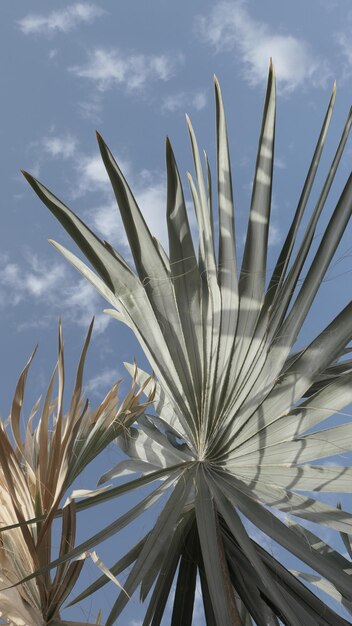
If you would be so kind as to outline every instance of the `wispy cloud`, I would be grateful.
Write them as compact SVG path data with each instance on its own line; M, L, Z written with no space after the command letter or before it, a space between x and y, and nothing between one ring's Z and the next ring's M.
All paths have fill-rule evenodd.
M122 221L115 200L110 201L95 207L87 212L87 218L92 226L99 234L101 236L115 246L119 245L124 247L128 247L128 243L122 223Z
M39 177L41 172L42 166L47 164L50 159L77 160L79 154L78 149L79 143L76 137L71 132L65 132L59 135L54 127L52 127L47 134L38 139L29 143L28 150L31 155L31 160L29 169L32 175Z
M79 77L85 78L94 82L100 91L106 91L117 85L123 86L129 91L141 91L148 83L156 81L168 81L174 74L177 67L182 60L181 55L175 57L164 54L156 55L150 55L134 53L127 54L117 49L110 49L98 48L88 53L87 63L70 67L69 71Z
M166 216L166 190L164 180L158 175L154 175L149 172L141 172L139 185L135 187L135 192L137 201L143 212L143 215L152 233L161 243L167 249Z
M97 396L101 397L102 393L106 393L118 380L122 378L121 373L116 369L108 369L104 370L94 377L89 380L85 386L85 394L93 396L97 395Z
M140 172L133 172L130 166L126 167L122 167L145 219L151 232L167 250L167 235L165 211L166 201L166 192L164 179L160 173L144 170ZM125 255L129 256L129 246L116 201L112 198L110 182L106 181L108 183L105 188L106 196L106 201L86 212L86 217L93 228L97 230L102 237L113 244L124 248ZM104 192L102 180L97 183L92 179L85 178L85 191L91 191L95 189L97 184L101 185L100 189ZM97 178L99 174L93 170Z
M76 173L72 183L71 197L75 199L93 194L98 192L101 199L98 205L93 203L92 208L85 210L85 218L93 229L96 229L100 236L109 241L114 245L122 246L127 254L129 248L123 225L106 169L99 153L91 154L86 154L76 151L73 156L72 163L72 171ZM147 170L136 170L127 158L121 157L112 150L118 165L129 183L146 221L153 235L166 247L167 243L167 236L165 210L166 204L166 190L164 174Z
M218 51L237 51L244 66L243 74L245 79L252 87L262 83L267 74L269 58L273 58L278 80L278 87L283 92L290 93L299 87L303 87L308 79L310 86L324 86L331 75L327 62L316 55L309 44L305 41L289 34L282 34L274 31L272 27L265 23L253 19L247 9L246 0L237 0L233 2L221 2L215 5L208 15L198 18L197 28L202 38Z
M84 194L90 191L94 191L98 190L102 187L106 187L109 181L109 179L103 162L99 154L89 156L83 156L77 161L76 168L78 175L78 183L81 193Z
M27 262L27 267L25 268L17 263L12 262L8 256L4 255L0 261L1 265L0 282L0 290L4 293L10 294L10 298L6 301L16 306L29 297L40 298L46 293L55 291L59 283L63 281L65 274L65 267L61 264L50 265L46 263L41 263L36 255L31 254Z
M94 288L84 279L79 280L73 279L70 283L60 287L61 296L59 299L55 298L56 308L60 307L67 315L72 323L82 327L87 328L93 316L95 317L94 329L96 334L103 333L111 320L110 316L100 312L107 306L105 302L101 300Z
M350 34L345 32L340 32L335 34L335 40L339 47L343 61L342 66L341 72L342 74L341 79L343 80L350 79L352 72L352 44ZM352 23L352 11L349 17L349 22Z
M162 103L162 111L174 112L178 110L186 111L192 108L199 111L205 108L207 104L207 94L203 91L199 90L192 93L185 92L183 91L175 94L171 94L164 97Z
M49 36L57 32L66 33L76 28L83 23L91 23L97 18L105 14L105 10L95 4L81 3L75 3L65 8L50 12L46 15L34 14L29 14L17 22L18 27L25 35L38 34Z
M281 231L278 225L273 222L273 220L271 220L269 228L268 241L268 245L271 246L276 246L283 242L283 236Z
M283 159L279 157L275 157L274 160L274 168L281 169L286 169L286 163Z
M102 105L102 94L98 92L93 92L87 100L78 102L78 112L80 116L84 119L88 120L95 123L100 123L102 118L101 119Z
M73 196L76 197L82 196L90 192L106 192L109 198L111 198L111 187L108 175L99 152L92 155L77 154L75 161L74 168L77 174L74 189ZM129 177L130 173L130 165L128 161L114 155L121 169L126 177Z
M62 136L51 135L43 137L40 143L42 149L48 154L52 157L56 157L65 159L72 158L77 150L78 142L76 138L70 134L66 134Z
M27 251L25 258L22 263L15 262L7 255L2 255L0 259L0 301L13 306L26 305L39 306L41 311L39 318L28 323L24 322L20 328L44 326L58 317L68 318L71 323L86 328L94 315L96 315L95 332L100 333L105 330L110 320L107 315L99 313L103 308L100 298L92 287L83 279L79 279L69 271L66 265L60 261L56 262L49 262L33 253Z
M163 181L154 180L156 181L148 183L134 190L136 199L151 232L161 243L166 251L168 250L166 221L165 214L165 190ZM97 231L102 237L122 250L127 260L131 261L128 241L119 211L115 201L114 200L105 204L95 207L86 213L86 217L93 229Z
M341 48L342 52L346 59L348 63L352 65L352 43L350 37L345 33L340 33L336 35L337 42L338 42Z

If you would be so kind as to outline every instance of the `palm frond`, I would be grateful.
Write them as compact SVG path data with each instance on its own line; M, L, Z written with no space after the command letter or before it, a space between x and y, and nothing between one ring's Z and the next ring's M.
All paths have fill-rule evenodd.
M137 393L135 376L129 393L119 406L118 391L119 383L115 384L98 407L92 412L82 396L83 374L84 364L93 326L92 321L85 341L78 367L71 403L67 413L63 414L64 384L64 353L61 323L59 327L58 361L50 380L39 418L40 399L36 403L27 421L23 438L21 420L27 375L34 355L30 357L17 383L9 420L12 436L5 424L0 423L0 503L1 519L0 542L0 614L9 624L33 626L64 623L60 621L60 609L74 587L84 564L84 557L79 554L73 562L70 555L74 547L76 531L76 506L71 494L62 513L61 543L59 549L59 558L64 560L58 567L52 580L49 570L37 576L36 572L51 562L52 526L63 497L77 477L87 465L106 445L127 428L144 410L152 398L153 390L148 393L147 403L139 403L143 385ZM51 398L57 381L57 398ZM29 525L22 523L30 519L38 519ZM20 584L28 576L28 580Z
M352 423L323 430L320 423L352 402L351 362L342 360L352 337L352 302L317 336L297 354L292 350L352 213L352 176L347 181L300 287L296 289L351 128L351 111L306 230L299 233L323 149L335 98L334 86L298 205L271 279L266 278L275 134L275 76L271 63L258 150L246 242L240 271L236 260L233 192L225 116L219 83L215 81L216 108L219 241L215 241L212 189L208 160L205 176L193 126L188 122L196 177L188 176L199 232L199 252L195 252L179 173L169 139L167 143L167 219L169 239L169 256L156 245L124 176L102 138L98 136L100 150L117 199L136 266L135 275L118 253L92 233L70 209L28 173L24 174L35 191L76 242L95 271L58 243L53 244L96 288L115 309L107 311L133 329L157 377L154 402L157 415L138 418L138 428L130 429L130 437L117 439L129 459L111 470L102 480L133 471L143 476L76 504L83 509L153 481L163 481L144 501L85 543L86 547L106 538L140 514L167 489L168 499L153 530L112 569L118 571L134 562L126 583L130 594L140 585L143 600L152 592L143 625L159 626L173 580L177 579L172 622L191 624L196 576L200 577L207 626L244 623L324 626L350 623L333 611L302 583L308 580L299 572L290 572L248 535L247 519L263 533L276 541L316 572L313 576L322 577L349 610L352 601L351 562L303 527L306 519L348 536L352 533L352 514L320 501L316 493L352 493L351 468L341 461L341 453L352 451ZM108 619L109 626L118 618L128 599L121 592ZM147 372L133 370L135 378L148 394L150 387ZM90 593L102 586L102 577L85 592ZM334 456L333 465L313 462ZM190 588L188 599L182 597L183 590ZM54 564L63 563L68 554Z

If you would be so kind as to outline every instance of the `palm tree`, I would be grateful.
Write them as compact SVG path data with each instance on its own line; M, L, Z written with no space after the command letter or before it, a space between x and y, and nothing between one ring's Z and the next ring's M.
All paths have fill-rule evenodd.
M352 337L352 305L351 301L305 349L294 352L294 344L352 213L352 177L348 180L314 255L308 258L318 222L338 166L352 123L351 111L312 215L300 241L298 232L317 171L335 99L335 86L294 217L271 277L266 276L275 133L275 77L270 65L242 266L237 270L232 181L225 116L219 84L215 79L217 145L217 197L219 236L217 252L214 231L212 182L207 157L204 173L193 127L188 121L196 177L188 176L199 232L199 252L195 252L179 173L169 140L166 144L168 255L150 232L126 180L102 138L98 135L99 148L115 193L135 263L136 274L112 246L99 238L68 208L30 174L24 174L35 191L80 247L95 271L58 243L52 243L94 286L115 309L106 311L133 329L156 375L155 415L143 415L118 442L129 458L100 479L110 479L128 470L142 475L109 490L109 498L157 480L154 490L135 507L74 551L71 556L104 539L139 515L166 492L167 500L154 526L141 541L111 568L114 575L133 565L105 625L114 624L130 597L140 585L141 600L149 599L143 626L160 624L168 598L176 581L171 625L191 625L197 578L199 574L207 626L255 623L259 626L283 623L292 626L340 625L349 623L318 598L302 581L323 585L349 609L352 601L351 562L305 527L305 521L314 522L348 537L352 530L352 514L321 501L314 493L352 493L352 471L338 455L352 450L352 424L324 428L324 420L352 402L352 360L345 358L347 345ZM292 572L262 546L260 538L250 537L248 521L311 568L308 572ZM78 600L102 586L108 579L104 575L79 596ZM138 369L137 380L149 390L148 374ZM315 463L333 456L333 464ZM90 505L103 500L106 494L90 500Z
M51 378L37 425L32 427L40 406L40 398L35 404L26 424L24 441L21 435L21 414L28 371L35 352L31 356L18 381L9 418L7 424L0 421L0 503L1 525L9 528L0 532L0 616L13 626L75 626L80 622L68 622L60 620L60 609L74 588L84 564L85 555L71 563L67 562L57 568L53 580L49 571L20 585L22 579L50 563L53 533L53 521L63 497L79 474L98 453L137 418L147 405L138 403L140 392L136 393L136 380L132 386L131 391L119 407L118 392L119 383L115 384L98 407L92 412L82 396L83 368L93 326L92 322L81 354L70 409L63 415L64 381L64 357L61 324L59 328L58 361ZM61 557L70 552L75 543L76 521L76 510L74 498L81 494L75 490L68 499L63 510L61 539L59 553ZM58 396L51 398L57 378ZM18 525L25 520L36 520L30 525ZM12 437L8 431L7 425L11 425ZM94 554L92 559L100 563Z

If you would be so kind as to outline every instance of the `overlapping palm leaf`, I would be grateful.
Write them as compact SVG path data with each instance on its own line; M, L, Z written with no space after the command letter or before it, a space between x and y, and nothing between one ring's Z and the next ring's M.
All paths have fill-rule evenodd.
M334 88L294 218L271 277L266 273L275 137L275 78L270 68L255 172L247 233L241 269L237 269L233 195L226 123L219 84L216 80L218 246L216 250L211 177L207 159L204 173L194 131L188 119L196 176L188 175L198 226L199 250L195 251L178 169L169 140L167 144L167 220L170 247L167 254L150 232L125 179L103 139L98 135L99 148L115 193L135 263L137 275L113 247L93 234L85 224L38 181L25 173L34 190L71 235L96 271L57 243L53 243L114 308L108 312L133 329L157 377L155 404L156 416L143 416L128 437L121 436L118 441L129 458L104 476L103 480L134 471L143 475L108 491L110 498L155 480L162 481L141 503L81 547L100 541L136 517L166 492L169 497L151 532L111 569L116 574L133 564L124 587L129 596L140 586L143 601L151 593L144 624L159 625L174 581L176 581L172 626L191 624L196 581L199 572L207 624L255 624L333 625L350 623L325 606L300 580L300 575L291 573L247 533L246 519L297 557L340 594L347 608L352 599L351 562L300 525L300 519L315 522L338 533L351 534L352 514L316 499L314 492L352 492L352 470L338 455L352 450L352 423L326 429L320 423L352 402L351 360L342 360L352 337L352 302L302 351L294 353L295 342L352 213L352 178L348 179L315 253L310 250L318 222L348 137L352 121L351 111L320 194L300 240L299 229L314 182L335 99ZM126 605L128 595L120 593L106 624L112 624ZM148 373L138 370L138 382L149 390ZM76 506L86 507L108 497L104 494ZM83 596L100 587L107 579L101 578ZM323 461L334 456L333 464Z
M98 408L92 412L82 395L83 367L93 326L92 322L85 342L79 364L70 407L66 414L63 410L64 392L64 358L61 325L59 329L59 342L58 361L45 396L39 420L36 416L40 408L40 398L36 403L25 425L25 433L22 437L21 416L27 375L34 353L26 364L17 385L8 424L0 422L0 507L1 527L15 525L13 529L5 531L0 528L0 616L15 626L42 626L68 623L60 620L60 608L70 594L80 574L84 562L82 558L58 566L53 580L49 571L18 586L20 581L51 562L52 558L53 521L63 497L79 474L98 453L140 415L146 405L138 402L141 392L136 390L136 379L128 395L119 406L118 391L119 383L115 384ZM61 541L59 556L63 557L71 552L75 542L76 520L76 509L74 500L69 500L63 510ZM40 520L29 525L18 526L19 522L40 517ZM57 398L53 397L57 378ZM11 425L12 437L7 430Z

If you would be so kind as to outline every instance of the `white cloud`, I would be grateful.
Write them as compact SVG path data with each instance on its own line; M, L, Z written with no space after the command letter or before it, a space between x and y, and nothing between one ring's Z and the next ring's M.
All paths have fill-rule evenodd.
M88 212L88 216L93 227L99 234L104 239L115 245L121 245L124 247L128 247L128 242L122 223L119 211L115 199L112 202L98 206Z
M30 295L37 297L42 297L46 292L47 294L48 289L52 289L62 280L64 273L62 266L58 265L49 269L45 274L41 273L32 273L28 274L25 278L25 285Z
M8 257L3 257L1 261L0 286L1 292L5 291L9 296L7 302L13 305L17 305L25 299L29 297L39 298L51 291L55 292L58 284L63 280L65 273L65 267L61 264L50 265L40 262L36 255L30 255L26 270L17 263L13 263Z
M182 60L182 56L172 57L164 54L156 55L149 55L133 53L131 54L126 54L116 49L111 49L97 48L89 53L88 62L84 65L78 65L69 68L69 71L77 76L89 79L96 83L98 90L105 91L116 85L124 85L128 91L139 91L152 81L168 81L173 75L177 66Z
M24 34L39 34L50 35L56 32L66 33L72 30L82 23L90 23L107 12L95 4L80 3L76 3L63 9L53 11L47 15L29 14L17 22L20 29Z
M339 6L339 0L319 0L319 4L320 4L322 10L324 10L328 13L330 13L336 10Z
M78 197L94 192L100 192L104 201L86 211L85 218L92 228L97 230L99 235L114 245L122 246L127 254L129 248L127 239L118 208L112 190L110 182L100 155L81 155L77 155L75 166L77 175L73 188L73 196ZM118 164L127 180L152 234L167 248L166 207L166 191L164 177L158 172L152 172L148 170L134 171L129 161L119 157L112 151Z
M166 221L166 192L164 183L160 176L146 172L142 172L137 175L131 176L129 180L137 202L152 234L158 239L167 251L168 243ZM93 228L97 230L102 237L113 244L124 248L124 251L128 257L129 246L118 207L114 199L94 208L87 212L87 216Z
M105 186L109 181L108 175L101 157L98 153L97 155L85 157L79 160L77 168L82 176L94 187Z
M1 297L1 301L4 302L7 300L7 304L14 305L16 306L22 299L22 289L20 277L20 269L18 265L10 262L5 262L1 269L0 280L0 292L1 296L8 295L8 292L10 292L9 298Z
M205 91L197 91L192 93L181 92L164 97L162 104L162 110L172 112L179 110L187 111L190 107L195 109L198 111L204 109L207 104L207 97Z
M133 262L120 213L104 166L99 154L91 155L76 154L74 165L77 175L72 184L72 197L87 196L87 205L89 201L89 194L99 192L100 199L98 204L90 201L90 207L85 210L83 218L90 228L122 252L126 260L133 266ZM158 171L143 170L137 171L128 160L122 159L112 150L118 164L123 172L152 235L158 239L167 254L168 252L168 240L166 214L166 182L164 174ZM196 219L192 202L186 200L189 220L195 247L198 245L198 231Z
M244 77L250 85L255 86L262 83L267 76L269 59L273 58L280 91L288 93L305 85L308 80L310 86L324 86L331 75L327 62L316 56L308 43L289 34L276 33L268 24L254 20L250 15L247 9L245 0L237 0L233 2L221 2L215 5L208 15L199 18L198 26L201 36L218 51L238 51L244 67Z
M38 178L40 174L42 166L47 163L49 157L55 159L78 159L78 141L72 134L68 132L61 135L55 134L55 128L54 126L50 129L48 134L37 140L33 141L28 145L28 149L34 156L35 160L31 159L30 170L31 174Z
M154 180L153 176L149 181L147 176L145 177L143 182L143 175L140 187L135 189L135 193L137 201L143 213L143 215L147 223L152 234L162 243L163 247L167 249L166 212L166 191L165 186L162 180Z
M352 44L350 38L344 33L339 33L336 37L337 40L341 47L342 51L348 62L352 65Z
M78 280L73 280L67 285L62 285L60 288L59 296L55 301L57 308L61 308L68 316L71 322L82 327L87 328L93 316L95 317L94 330L96 334L103 333L106 329L111 320L110 316L101 312L106 305L105 300L103 303L100 297L92 286L84 279Z
M0 300L8 305L17 306L21 304L39 306L41 311L40 318L31 323L24 322L19 328L39 326L45 326L54 318L67 316L70 322L82 327L87 328L93 316L96 315L95 326L95 332L102 333L106 328L110 320L109 316L99 313L103 308L100 298L95 290L83 279L77 280L77 276L68 272L67 266L60 262L50 262L27 251L25 263L12 262L8 256L4 255L0 258Z
M86 101L82 101L78 103L78 111L81 117L95 123L101 123L102 101L102 95L95 92L90 95L90 99Z
M282 241L282 233L279 227L271 220L269 228L268 241L268 245L270 246L274 246L279 245Z
M73 194L74 197L78 197L90 192L100 191L107 194L110 199L111 197L111 187L108 175L101 157L99 153L92 155L77 155L75 166L77 173L77 178ZM125 176L128 178L130 173L130 166L127 160L115 157L118 163Z
M279 157L275 157L274 160L274 168L281 169L286 169L286 165L285 161L281 158Z
M44 137L41 141L41 146L50 156L55 157L59 157L65 159L72 158L75 154L77 147L78 143L76 138L69 134L66 134L61 137L52 135Z
M205 92L199 91L194 95L194 97L192 101L193 106L197 111L201 110L206 107L207 102L207 98Z
M342 69L342 79L345 80L351 77L352 71L352 45L350 35L345 33L340 32L335 35L335 39L340 48L344 62ZM352 12L351 17L352 19Z
M116 369L109 369L103 371L99 374L89 380L85 386L85 394L95 396L93 395L98 395L101 397L102 393L106 393L121 377L121 373Z

